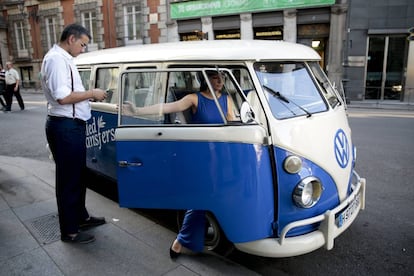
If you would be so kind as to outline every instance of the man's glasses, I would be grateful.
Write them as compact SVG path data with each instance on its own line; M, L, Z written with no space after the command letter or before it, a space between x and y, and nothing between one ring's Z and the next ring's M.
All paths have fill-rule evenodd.
M80 40L80 44L82 48L86 48L87 46L88 45Z

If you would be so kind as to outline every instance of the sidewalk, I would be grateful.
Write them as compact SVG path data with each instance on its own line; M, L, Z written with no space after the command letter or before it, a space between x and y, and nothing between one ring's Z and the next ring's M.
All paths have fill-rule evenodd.
M350 108L357 108L376 109L397 110L403 110L414 111L414 103L408 103L399 101L391 100L380 101L378 100L366 100L362 101L352 101L348 104L346 105Z
M54 164L50 162L43 162L25 158L0 156L0 275L258 275L249 270L212 253L189 256L182 255L176 261L172 261L169 256L168 249L176 234L148 219L128 209L120 208L118 204L90 190L87 193L87 208L94 216L105 216L107 224L88 230L96 236L95 242L86 245L61 243L58 222L54 186Z

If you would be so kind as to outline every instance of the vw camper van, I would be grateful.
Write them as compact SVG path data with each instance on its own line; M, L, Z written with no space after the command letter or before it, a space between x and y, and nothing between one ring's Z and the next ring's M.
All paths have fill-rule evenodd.
M233 244L238 250L257 255L271 257L283 257L301 255L323 247L329 250L333 248L335 239L351 225L365 205L365 180L355 172L356 152L347 118L346 103L330 82L320 66L320 57L311 47L280 41L236 40L176 42L115 48L85 53L75 59L86 88L101 88L109 92L105 102L92 102L92 117L87 124L87 164L89 169L112 179L119 189L119 206L129 208L185 210L190 209L206 210L208 218L206 245L213 250L225 242ZM191 93L198 93L203 85L212 86L207 77L211 70L221 75L224 83L222 93L230 98L235 119L228 121L216 97L212 96L222 117L222 123L202 124L193 122L191 110L168 114L159 111L149 115L132 115L125 112L125 102L132 103L135 107L158 106L181 99Z

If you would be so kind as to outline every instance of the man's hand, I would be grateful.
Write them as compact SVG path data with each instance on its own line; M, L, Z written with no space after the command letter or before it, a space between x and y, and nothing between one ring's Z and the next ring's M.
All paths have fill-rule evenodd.
M107 91L106 93L104 90L97 88L93 89L92 90L92 98L97 101L101 101L105 99L106 99L107 95Z

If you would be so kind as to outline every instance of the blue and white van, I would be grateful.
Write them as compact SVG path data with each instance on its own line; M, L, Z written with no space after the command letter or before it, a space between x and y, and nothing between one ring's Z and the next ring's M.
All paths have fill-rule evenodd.
M260 256L277 257L297 256L324 247L329 250L333 248L335 239L352 224L365 204L365 180L355 172L356 150L352 142L344 100L332 85L319 65L320 57L313 49L303 45L279 41L222 40L216 41L180 42L122 47L81 54L76 60L86 88L99 88L107 90L109 95L105 102L92 102L93 115L87 126L87 164L90 169L111 178L118 186L120 207L181 210L192 209L207 210L208 226L206 245L211 249L217 248L226 240L242 251ZM139 107L174 101L199 90L209 70L219 71L225 78L223 92L230 96L237 121L228 121L218 105L224 124L191 124L191 112L134 116L123 115L123 102L128 101Z

